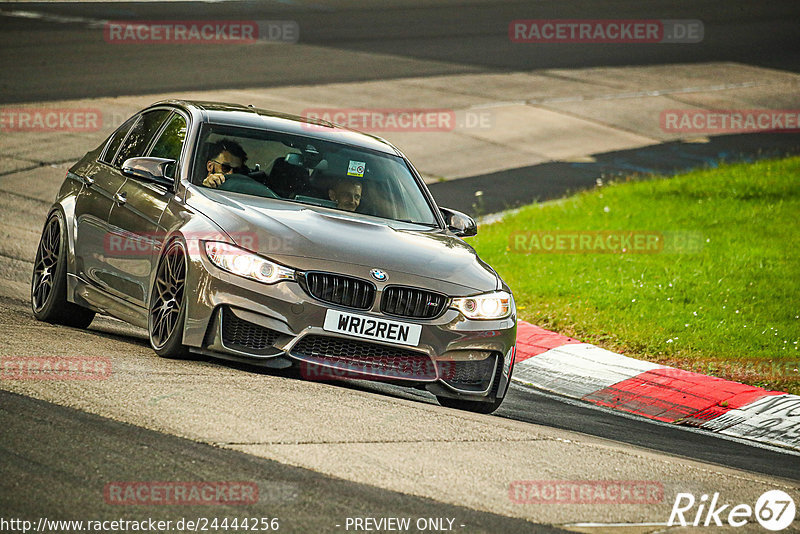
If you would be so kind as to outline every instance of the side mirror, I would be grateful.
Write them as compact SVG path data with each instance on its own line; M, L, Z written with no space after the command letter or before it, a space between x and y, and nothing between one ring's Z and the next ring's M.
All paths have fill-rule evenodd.
M440 210L445 220L447 226L449 230L459 237L469 237L477 235L477 224L474 219L463 213L447 208L441 208Z
M169 178L166 174L166 168L168 165L175 164L177 160L152 157L137 157L127 159L122 166L122 172L124 175L155 183L172 189L174 185L174 178Z

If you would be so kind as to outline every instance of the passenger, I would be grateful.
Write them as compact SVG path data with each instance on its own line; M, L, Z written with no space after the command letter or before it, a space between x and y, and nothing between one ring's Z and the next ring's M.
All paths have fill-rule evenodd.
M209 158L206 165L208 173L207 177L203 180L203 185L208 187L215 188L219 187L226 180L225 176L229 174L246 172L245 164L247 157L246 153L239 143L228 139L223 139L213 144L209 152Z
M333 187L329 189L328 193L331 200L336 202L339 209L350 211L355 211L358 207L361 201L363 187L361 182L349 178L339 179Z

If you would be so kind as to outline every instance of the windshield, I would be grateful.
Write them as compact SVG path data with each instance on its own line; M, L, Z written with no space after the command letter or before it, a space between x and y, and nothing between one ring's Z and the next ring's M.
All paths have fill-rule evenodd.
M219 125L207 125L200 136L200 148L194 168L192 183L217 190L271 198L400 221L439 226L432 210L410 170L402 157L303 136Z

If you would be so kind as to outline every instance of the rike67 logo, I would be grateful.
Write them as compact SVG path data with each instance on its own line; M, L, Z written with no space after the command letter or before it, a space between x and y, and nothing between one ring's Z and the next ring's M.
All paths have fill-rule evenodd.
M747 504L734 505L725 503L721 500L719 493L714 493L709 501L709 495L703 494L698 501L692 493L678 493L669 518L668 526L722 526L726 524L733 527L741 527L755 520L764 528L771 531L779 531L787 528L795 520L796 508L793 499L786 493L780 490L772 490L764 493L757 499L754 508Z

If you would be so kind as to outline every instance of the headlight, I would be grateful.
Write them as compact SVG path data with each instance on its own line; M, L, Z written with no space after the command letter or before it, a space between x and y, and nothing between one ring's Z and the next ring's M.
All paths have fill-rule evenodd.
M504 291L499 291L470 297L453 298L452 306L458 310L469 319L502 319L511 315L513 308L513 297L508 293Z
M206 255L213 264L222 269L237 275L265 283L272 284L284 280L295 280L295 271L227 243L208 241L204 243Z

